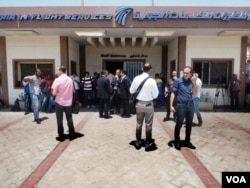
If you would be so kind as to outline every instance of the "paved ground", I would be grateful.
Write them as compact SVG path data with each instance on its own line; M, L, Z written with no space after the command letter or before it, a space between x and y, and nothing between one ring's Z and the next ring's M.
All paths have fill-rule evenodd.
M162 109L155 113L153 128L153 136L158 149L146 153L144 148L137 150L129 143L135 139L135 116L125 119L115 115L110 119L100 119L97 110L87 111L83 108L78 115L73 115L74 123L77 131L85 135L72 141L67 140L60 143L54 139L57 135L55 114L40 113L45 120L39 125L33 122L33 113L25 116L23 112L12 112L0 108L0 188L26 187L51 188L76 188L80 187L101 188L112 188L116 187L127 188L159 188L184 188L221 187L221 171L250 171L250 113L218 112L202 112L204 123L203 127L193 127L192 134L192 143L198 148L194 150L183 147L180 151L168 146L168 142L173 139L174 121L162 122L165 113ZM181 138L184 139L184 126L181 133Z

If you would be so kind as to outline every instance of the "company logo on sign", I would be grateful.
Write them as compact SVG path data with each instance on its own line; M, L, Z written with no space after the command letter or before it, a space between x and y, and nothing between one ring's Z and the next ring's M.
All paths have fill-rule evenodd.
M118 8L117 9L115 15L115 19L119 25L123 25L124 27L126 20L126 19L129 13L131 13L133 9L129 7L120 7Z

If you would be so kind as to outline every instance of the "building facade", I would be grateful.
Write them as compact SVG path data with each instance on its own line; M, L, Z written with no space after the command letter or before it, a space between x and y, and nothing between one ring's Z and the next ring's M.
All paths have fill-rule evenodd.
M198 72L203 82L202 101L213 103L218 89L225 88L234 72L241 81L240 104L244 106L245 93L247 50L250 33L250 7L144 7L23 7L3 8L0 11L0 53L3 99L7 104L12 104L23 89L20 83L23 77L28 74L33 74L36 67L41 68L44 74L54 75L57 66L64 65L68 68L68 74L75 72L82 78L87 70L91 75L104 69L114 72L118 68L126 69L131 79L138 74L143 64L147 61L153 65L153 74L162 72L166 80L170 77L172 70L177 70L180 76L185 65L193 66L195 72ZM225 95L218 96L218 105L229 105L229 97L224 89Z

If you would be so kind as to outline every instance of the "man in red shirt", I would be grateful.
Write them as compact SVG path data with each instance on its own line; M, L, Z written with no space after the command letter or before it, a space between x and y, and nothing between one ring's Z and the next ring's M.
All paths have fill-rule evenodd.
M52 108L54 100L54 98L51 92L51 87L53 83L53 78L52 80L51 75L47 75L47 77L46 77L41 80L41 84L40 86L43 97L42 107L41 108L41 112L53 113Z

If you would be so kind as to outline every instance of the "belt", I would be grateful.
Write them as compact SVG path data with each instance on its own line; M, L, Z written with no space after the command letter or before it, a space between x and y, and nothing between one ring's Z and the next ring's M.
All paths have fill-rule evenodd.
M175 104L182 104L186 105L193 104L193 101L187 101L185 102L178 102Z
M147 101L137 100L140 102L146 102L144 103L150 102L154 102L152 101Z

